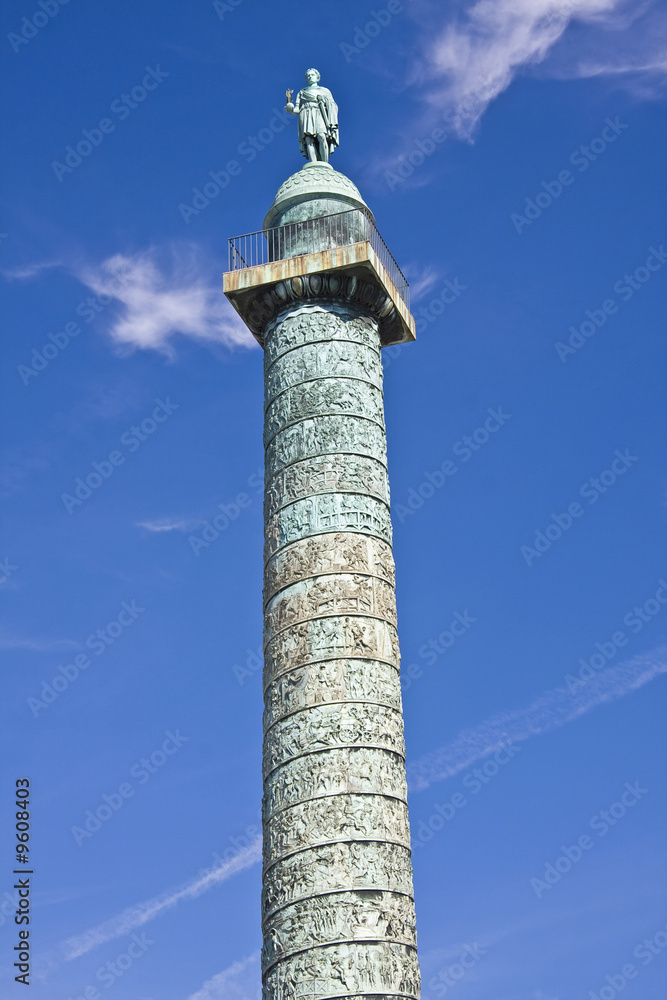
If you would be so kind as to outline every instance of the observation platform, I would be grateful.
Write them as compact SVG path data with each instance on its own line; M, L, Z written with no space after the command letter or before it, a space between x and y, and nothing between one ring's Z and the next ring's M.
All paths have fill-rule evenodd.
M282 281L309 275L339 273L364 280L387 295L394 307L392 322L384 327L381 338L383 346L416 340L415 322L410 312L408 283L378 231L370 210L363 204L356 208L288 223L230 239L228 271L224 273L223 285L224 293L256 338L261 343L261 331L257 326L255 303L258 295Z

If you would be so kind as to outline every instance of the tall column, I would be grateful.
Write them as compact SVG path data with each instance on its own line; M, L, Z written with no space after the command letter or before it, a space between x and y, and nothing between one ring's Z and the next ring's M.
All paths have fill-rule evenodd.
M374 281L341 269L302 275L263 285L247 307L264 344L265 400L265 491L263 832L264 841L262 970L265 1000L322 1000L336 998L411 1000L420 997L407 802L382 382L381 331L395 311L391 297Z

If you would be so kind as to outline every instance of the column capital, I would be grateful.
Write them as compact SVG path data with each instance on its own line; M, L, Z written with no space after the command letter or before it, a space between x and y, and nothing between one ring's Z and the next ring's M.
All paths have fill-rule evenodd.
M415 339L414 320L399 295L389 290L393 285L387 277L382 281L376 268L383 267L368 256L367 244L356 244L336 251L324 251L266 265L225 274L224 291L259 343L263 346L266 327L282 311L304 305L325 304L329 307L336 302L377 319L382 347ZM356 267L351 264L336 269L311 271L306 270L311 258L330 260L337 257L356 258ZM296 273L282 280L272 281L265 278L276 277L285 270Z

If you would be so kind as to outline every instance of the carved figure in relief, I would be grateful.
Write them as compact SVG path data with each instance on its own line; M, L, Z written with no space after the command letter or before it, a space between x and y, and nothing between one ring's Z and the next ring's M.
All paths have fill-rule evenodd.
M371 458L351 459L344 464L336 463L331 456L317 456L312 461L317 466L306 471L291 465L272 481L267 496L267 510L270 514L292 502L310 495L328 492L345 492L350 491L378 496L383 499L388 498L388 491L386 471Z
M346 675L346 686L349 697L355 700L363 700L365 697L365 678L362 672L356 663L348 663L348 669Z
M284 701L289 702L304 688L307 680L307 672L305 668L301 667L284 676L281 680L281 694Z
M343 623L337 619L321 619L313 621L312 636L312 649L320 651L331 651L345 647L345 633Z
M295 667L305 663L309 658L316 659L332 654L336 656L354 656L360 654L351 642L346 644L344 621L339 618L328 618L299 623L272 637L267 637L265 652L266 677L270 678L279 676L290 666ZM398 666L398 645L394 626L383 621L366 619L369 639L372 643L373 647L369 658L385 659ZM322 635L320 630L323 625L332 628L338 641L337 646L329 645L330 636ZM323 644L317 646L318 640Z
M334 661L332 665L331 661L323 663L318 666L318 678L321 691L321 701L331 700L334 693L340 695L341 691L340 665L340 661Z
M345 624L346 630L349 630L355 649L359 650L362 654L370 651L372 647L367 638L367 630L363 621L356 618L345 618Z

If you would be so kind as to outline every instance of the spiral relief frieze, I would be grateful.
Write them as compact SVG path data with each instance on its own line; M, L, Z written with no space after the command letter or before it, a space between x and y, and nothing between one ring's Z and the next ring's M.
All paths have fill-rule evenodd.
M393 306L361 279L327 275L281 281L262 299L265 363L264 782L263 976L265 1000L390 1000L417 1000L419 989L407 806L398 646L380 354L380 329Z
M270 558L265 566L264 585L265 601L271 598L278 590L315 575L333 574L344 571L372 575L385 580L393 587L395 582L395 569L390 544L375 537L363 537L356 533L335 532L306 537L287 546Z

